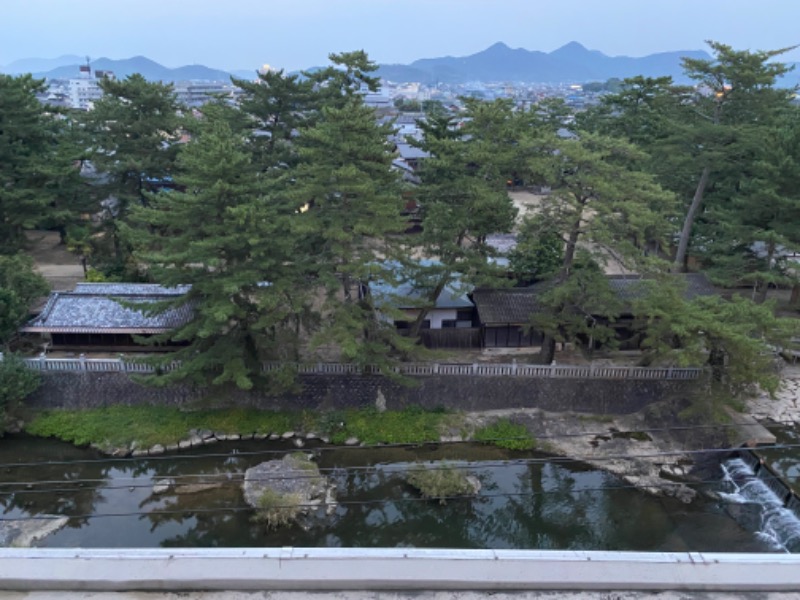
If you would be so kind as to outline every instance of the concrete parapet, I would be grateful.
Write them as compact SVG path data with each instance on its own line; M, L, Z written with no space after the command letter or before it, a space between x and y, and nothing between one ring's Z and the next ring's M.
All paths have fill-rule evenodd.
M126 591L265 590L674 590L738 591L795 591L800 589L800 556L775 554L645 553L630 552L554 551L297 548L233 549L201 549L97 550L67 549L0 549L0 590Z

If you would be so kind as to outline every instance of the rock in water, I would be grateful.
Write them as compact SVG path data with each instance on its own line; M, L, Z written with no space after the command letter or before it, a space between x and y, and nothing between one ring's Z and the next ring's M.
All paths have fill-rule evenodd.
M0 522L0 547L30 547L35 542L57 531L66 525L68 521L68 517L53 515L39 515L26 521L16 521Z
M317 465L311 461L308 455L300 452L284 455L281 460L267 461L249 469L245 473L243 488L245 501L251 506L261 511L265 511L265 499L268 498L273 504L281 509L280 514L274 521L268 517L264 519L271 527L294 520L305 526L305 517L309 516L319 505L330 503L332 487L325 476L321 474Z

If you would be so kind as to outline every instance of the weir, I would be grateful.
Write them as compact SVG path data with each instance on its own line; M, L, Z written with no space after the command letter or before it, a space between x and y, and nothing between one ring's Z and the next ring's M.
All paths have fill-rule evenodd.
M722 463L724 481L733 488L733 492L723 495L735 504L754 505L760 507L760 523L758 535L770 539L776 548L789 552L800 552L800 499L789 484L752 449L739 449L735 455Z
M757 449L747 449L743 448L738 450L736 456L744 461L747 465L781 501L787 507L791 506L795 508L800 507L800 498L791 483L774 469L770 465L763 457L758 454Z

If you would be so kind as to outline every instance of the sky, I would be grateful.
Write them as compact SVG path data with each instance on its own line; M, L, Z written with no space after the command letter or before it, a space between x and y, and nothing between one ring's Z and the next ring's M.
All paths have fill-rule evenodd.
M54 58L65 54L120 59L142 54L170 68L194 63L222 69L255 69L264 64L289 70L326 65L328 53L364 49L377 63L409 63L418 58L472 55L501 40L512 47L549 52L573 40L609 55L642 56L661 51L706 49L705 40L721 41L737 49L770 50L800 44L800 0L225 0L217 3L209 0L0 0L0 66L22 58ZM800 61L800 49L783 55L783 61Z

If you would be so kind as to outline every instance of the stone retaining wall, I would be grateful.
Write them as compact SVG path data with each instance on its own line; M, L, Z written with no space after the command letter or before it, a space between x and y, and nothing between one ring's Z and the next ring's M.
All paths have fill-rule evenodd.
M91 408L113 405L136 405L149 404L191 407L233 405L269 409L293 409L332 410L382 403L390 411L410 405L418 405L427 408L443 407L456 410L479 411L512 408L538 408L552 412L571 411L599 414L626 414L636 412L653 402L685 394L703 384L695 380L621 380L599 379L530 378L471 376L427 376L416 378L411 386L404 386L379 376L345 374L341 375L300 375L301 388L297 393L272 396L261 391L213 390L182 385L160 388L142 386L131 380L127 374L116 372L43 372L43 385L25 403L35 408Z

